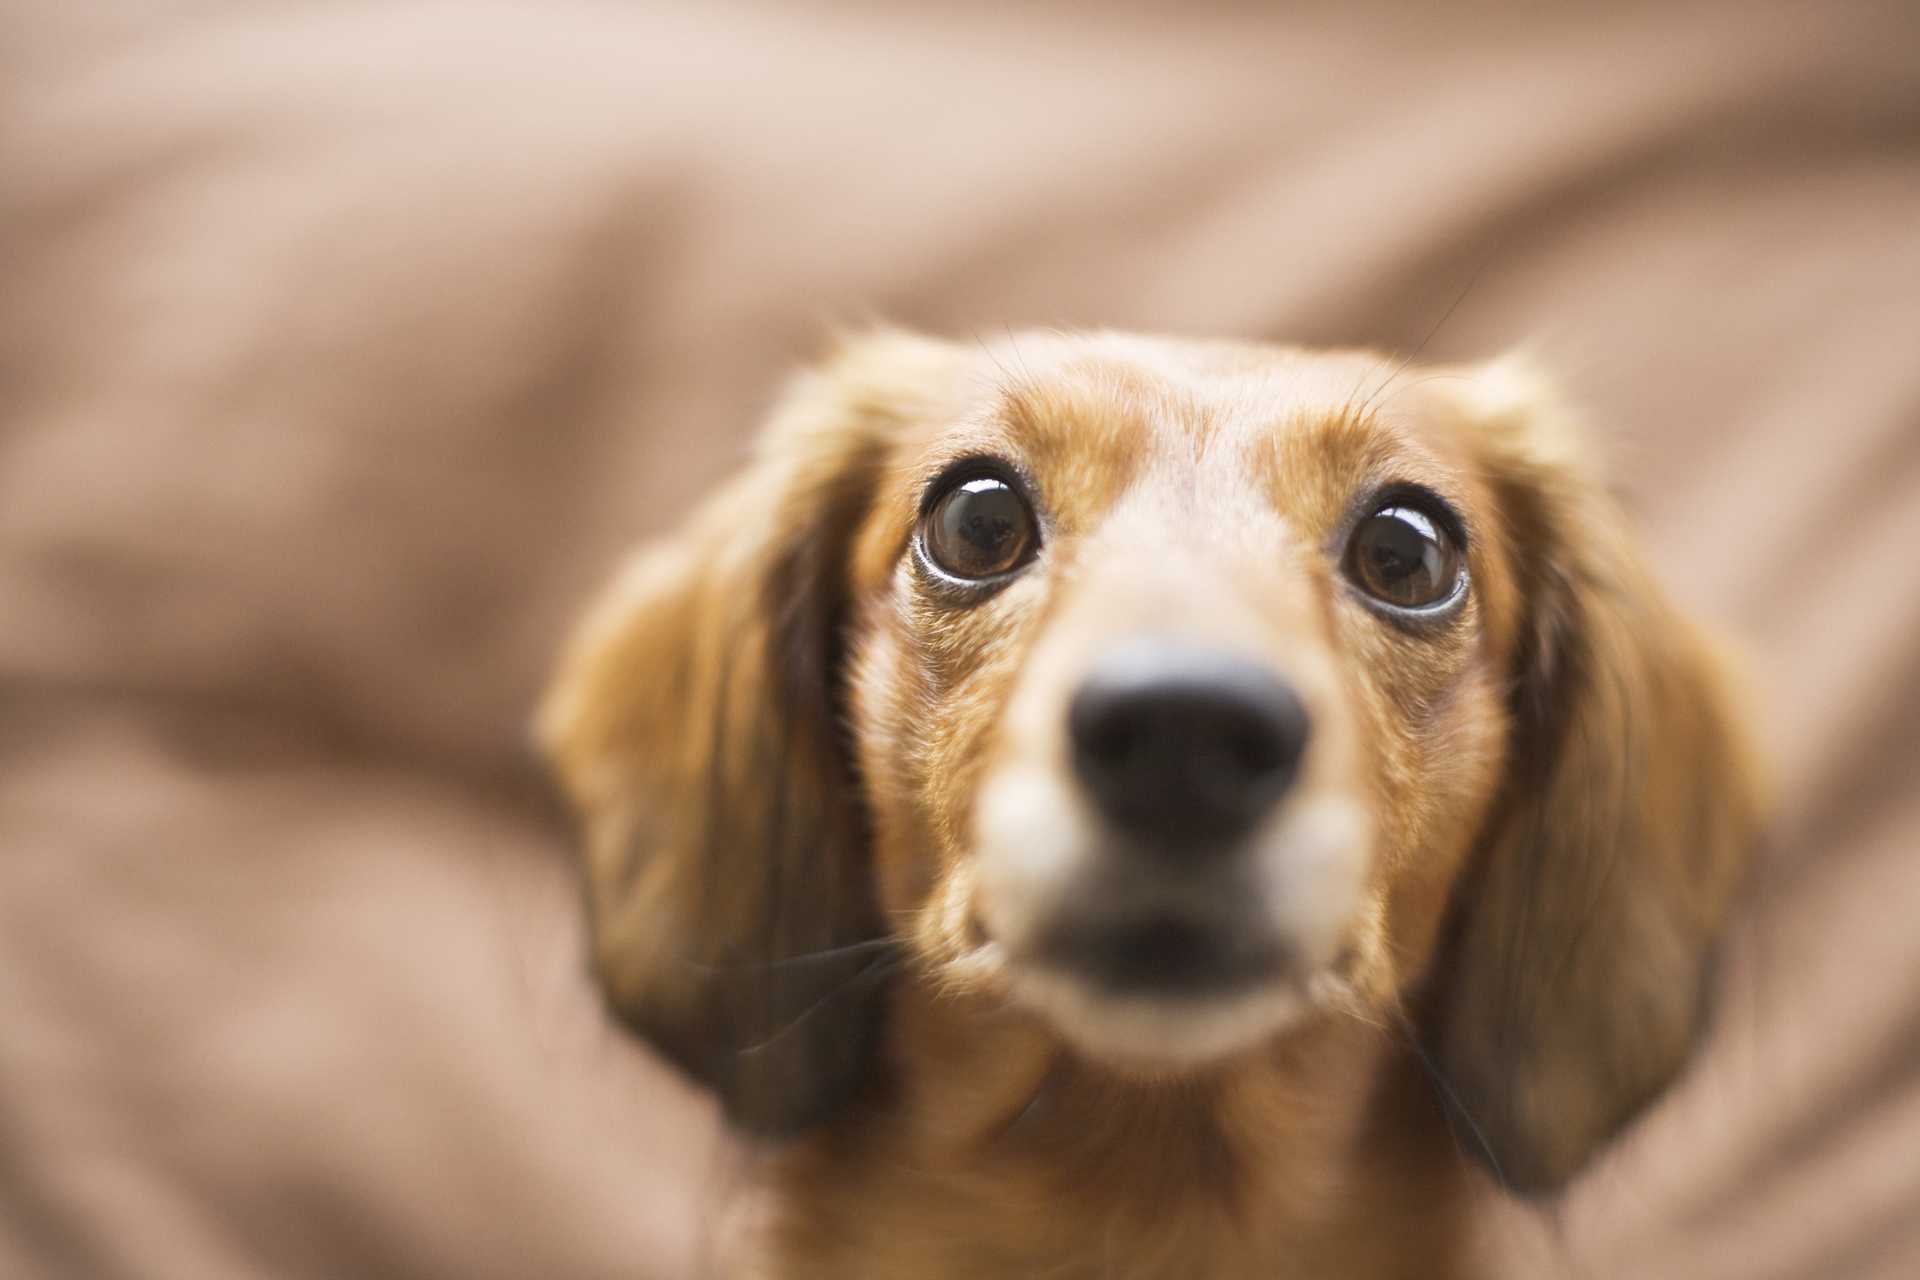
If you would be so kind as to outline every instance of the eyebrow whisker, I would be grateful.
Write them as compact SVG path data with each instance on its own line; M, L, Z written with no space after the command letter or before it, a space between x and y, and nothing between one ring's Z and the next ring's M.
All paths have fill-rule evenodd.
M1434 338L1471 292L1483 274L1498 247L1490 246L1477 263L1463 286L1415 347L1400 358L1379 385L1362 400L1360 410L1362 416L1381 407L1379 398L1412 363L1419 358Z

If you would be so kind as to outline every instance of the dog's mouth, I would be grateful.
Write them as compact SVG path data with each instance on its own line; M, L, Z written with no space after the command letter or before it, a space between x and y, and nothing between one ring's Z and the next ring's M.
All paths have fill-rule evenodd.
M1274 982L1285 974L1287 951L1277 940L1225 922L1171 912L1112 921L1073 920L1048 930L1030 955L1030 963L1082 980L1099 993L1119 999L1197 1000L1230 995Z
M1017 1004L1038 1016L1067 1043L1107 1063L1191 1069L1252 1048L1301 1024L1316 1009L1340 1004L1350 984L1337 961L1362 928L1371 833L1363 807L1339 792L1298 797L1247 838L1224 847L1170 851L1093 817L1060 775L1048 769L1019 769L997 774L983 790L970 876L955 880L947 903L968 915L979 958Z
M1005 970L1014 1000L1042 1018L1073 1048L1112 1067L1154 1075L1196 1070L1255 1047L1297 1025L1320 1003L1319 992L1331 978L1305 972L1279 932L1258 927L1251 912L1177 910L1116 915L1074 915L1043 929L1033 943L1005 956Z
M1035 964L1016 966L1011 976L1015 1000L1041 1017L1066 1044L1089 1058L1132 1075L1165 1076L1200 1070L1260 1047L1303 1023L1318 1005L1311 986L1282 971L1258 979L1251 969L1213 969L1214 976L1202 981L1195 969L1171 980L1163 967L1139 982L1119 987L1104 979L1090 980L1077 971Z

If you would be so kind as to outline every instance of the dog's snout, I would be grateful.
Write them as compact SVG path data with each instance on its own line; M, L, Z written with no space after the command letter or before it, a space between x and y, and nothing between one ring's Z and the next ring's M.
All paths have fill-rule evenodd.
M1309 734L1309 717L1297 693L1266 666L1231 654L1168 643L1135 642L1112 649L1098 658L1071 702L1069 730L1075 770L1101 811L1121 830L1150 848L1184 853L1229 845L1266 814L1294 780Z

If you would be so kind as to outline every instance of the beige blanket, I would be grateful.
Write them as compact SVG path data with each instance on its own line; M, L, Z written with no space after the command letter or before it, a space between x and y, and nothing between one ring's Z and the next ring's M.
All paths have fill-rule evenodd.
M1750 647L1783 809L1726 971L1713 1041L1683 1085L1554 1212L1490 1213L1485 1236L1504 1274L1746 1280L1920 1275L1920 28L1911 2L1572 7L1181 4L592 3L0 2L0 1276L688 1277L707 1254L706 1214L734 1176L705 1102L605 1022L582 975L566 838L529 763L523 722L560 628L629 541L663 527L731 463L779 374L833 321L876 315L961 334L1039 322L1399 345L1449 359L1531 343L1590 406L1675 592Z

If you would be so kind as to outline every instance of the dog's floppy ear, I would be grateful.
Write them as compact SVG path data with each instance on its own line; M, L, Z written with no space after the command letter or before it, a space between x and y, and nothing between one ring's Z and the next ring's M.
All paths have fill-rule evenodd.
M951 349L930 340L883 332L849 341L785 395L745 472L701 507L674 539L642 550L590 614L567 650L540 713L539 736L583 828L594 967L613 1008L691 1074L715 1088L733 1121L753 1132L778 1136L822 1119L864 1078L889 959L873 901L861 807L839 709L849 541L868 508L893 440L951 380Z
M1506 362L1480 370L1468 409L1475 448L1500 510L1494 530L1517 573L1514 728L1506 790L1456 900L1453 932L1436 976L1433 1037L1472 1146L1491 1158L1510 1187L1535 1193L1559 1187L1673 1078L1685 1061L1701 1021L1713 944L1757 831L1759 812L1754 766L1716 654L1666 600L1638 555L1622 514L1584 461L1568 416L1536 374Z

